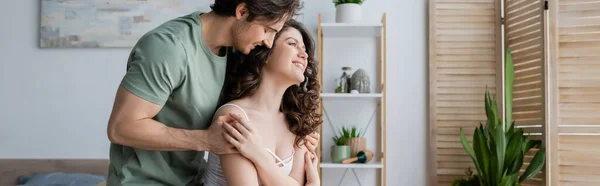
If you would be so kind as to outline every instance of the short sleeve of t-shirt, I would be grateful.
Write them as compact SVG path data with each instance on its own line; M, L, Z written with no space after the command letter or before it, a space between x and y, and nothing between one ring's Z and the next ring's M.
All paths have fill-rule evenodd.
M186 59L185 51L181 45L181 41L169 34L155 33L143 36L133 49L128 60L127 69L126 73L121 83L127 90L145 100L163 106L174 89L178 87L185 77L186 69Z

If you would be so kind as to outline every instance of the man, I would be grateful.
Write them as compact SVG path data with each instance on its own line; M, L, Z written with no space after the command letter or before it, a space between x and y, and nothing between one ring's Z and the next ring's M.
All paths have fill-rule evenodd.
M299 6L299 0L215 0L212 11L204 14L198 12L169 21L144 35L133 48L128 60L126 73L118 89L107 129L108 136L111 142L109 174L106 185L185 185L194 184L194 178L204 165L204 151L220 154L236 152L231 145L226 143L222 136L223 129L220 123L232 121L232 117L220 117L211 125L212 117L217 107L225 76L227 52L226 48L232 47L246 54L259 44L271 48L275 33L281 30L285 21L295 14ZM313 150L318 136L310 139L309 148Z

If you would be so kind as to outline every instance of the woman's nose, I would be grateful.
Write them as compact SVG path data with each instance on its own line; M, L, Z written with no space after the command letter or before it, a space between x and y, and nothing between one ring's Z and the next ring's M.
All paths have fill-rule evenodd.
M306 60L308 57L308 55L305 51L301 50L300 51L298 56L303 59Z

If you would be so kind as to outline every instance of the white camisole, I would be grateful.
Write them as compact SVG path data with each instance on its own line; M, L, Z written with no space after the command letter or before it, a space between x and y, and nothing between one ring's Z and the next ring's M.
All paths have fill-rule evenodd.
M226 181L220 164L220 160L219 156L209 152L208 160L208 164L207 169L205 175L205 186L228 186ZM290 174L293 166L294 152L293 150L292 154L288 158L284 159L279 158L274 152L267 148L264 149L271 154L277 161L277 165L279 166L281 171L288 175ZM242 111L247 121L249 121L249 117L243 109L237 105L229 103L230 104L225 104L218 109L215 113L216 113L222 108L226 106L233 106L237 108ZM263 185L260 180L259 181L259 185Z

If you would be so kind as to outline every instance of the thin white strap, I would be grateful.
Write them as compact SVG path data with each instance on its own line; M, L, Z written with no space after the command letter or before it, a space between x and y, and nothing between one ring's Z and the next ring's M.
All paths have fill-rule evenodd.
M290 160L294 157L295 151L292 151L292 155L284 160L280 159L276 154L269 149L267 148L264 149L267 150L273 157L277 159L277 164L282 164L284 165L290 162Z
M275 153L274 153L269 149L267 148L264 149L267 150L272 156L278 160L278 164L283 162L282 161Z
M296 150L293 150L291 156L290 156L284 160L282 161L287 162L294 157L295 151Z
M239 109L244 115L246 119L246 121L249 121L249 118L247 114L240 106L239 106L235 104L230 103L222 105L218 110L214 112L216 113L222 108L226 106L233 106Z

